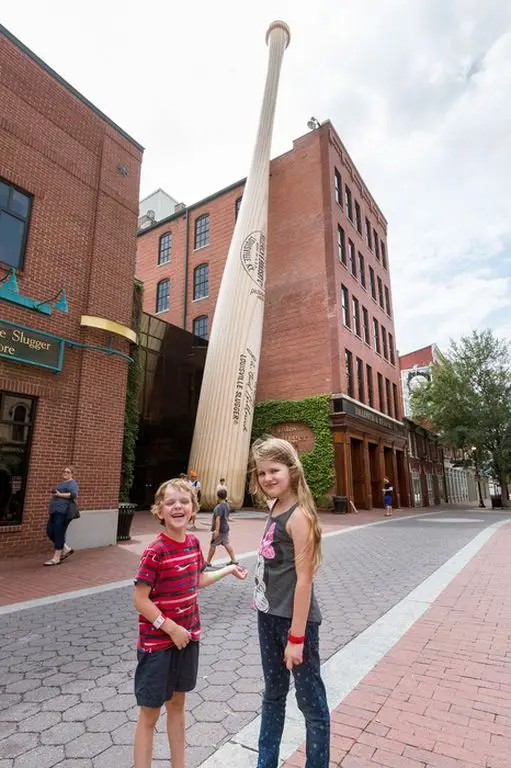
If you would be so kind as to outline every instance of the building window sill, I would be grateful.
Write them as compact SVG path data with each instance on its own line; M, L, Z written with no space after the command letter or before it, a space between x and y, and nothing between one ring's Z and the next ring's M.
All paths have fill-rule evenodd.
M169 260L162 262L157 263L157 267L160 267L165 266L171 263L171 262L170 258Z
M209 242L203 245L193 249L193 251L194 253L199 251L203 250L203 249L208 247L210 243Z
M197 303L209 298L209 294L207 295L192 299L192 303Z

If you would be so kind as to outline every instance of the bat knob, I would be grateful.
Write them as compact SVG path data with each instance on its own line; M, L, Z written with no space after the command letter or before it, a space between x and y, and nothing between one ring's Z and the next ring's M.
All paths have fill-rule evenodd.
M286 49L288 46L290 41L291 35L289 26L285 22L281 20L277 20L272 22L268 28L266 35L266 42L268 45L269 38L272 31L276 29L282 29L286 36Z

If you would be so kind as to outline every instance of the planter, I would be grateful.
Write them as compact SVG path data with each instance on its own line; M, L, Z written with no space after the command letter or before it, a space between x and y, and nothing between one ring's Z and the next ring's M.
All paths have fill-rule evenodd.
M117 541L130 541L130 531L133 518L137 505L132 503L119 503L118 521L117 530Z
M502 496L503 495L500 494L496 495L491 495L491 503L492 509L502 508L503 507L502 500Z

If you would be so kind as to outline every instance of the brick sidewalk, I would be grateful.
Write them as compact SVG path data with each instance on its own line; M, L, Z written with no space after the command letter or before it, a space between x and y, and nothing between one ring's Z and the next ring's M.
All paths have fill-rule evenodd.
M157 536L161 529L148 512L138 512L135 516L131 531L132 537L131 541L112 547L78 550L59 567L45 568L41 565L51 554L51 548L45 553L34 554L23 557L0 560L0 606L105 584L116 581L130 579L136 573L140 556L148 544ZM235 512L231 517L231 541L237 555L256 550L259 545L264 519L242 519ZM382 509L342 515L321 513L321 524L325 534L343 528L357 526L384 519ZM209 529L210 515L200 515L200 529L194 532L200 540L206 554L211 535ZM406 509L394 512L393 519L431 512L438 512L439 508L432 507L428 509ZM222 548L217 548L216 558L221 558L225 554Z
M511 768L511 557L511 525L498 531L407 633L332 713L331 767L347 768ZM303 746L285 762L286 768L297 768L305 765Z

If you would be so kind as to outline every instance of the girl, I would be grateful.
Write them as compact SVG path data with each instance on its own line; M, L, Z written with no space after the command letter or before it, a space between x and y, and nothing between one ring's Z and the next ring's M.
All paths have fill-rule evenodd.
M250 491L257 496L269 498L273 501L264 531L256 569L255 604L258 610L258 628L262 663L265 682L257 768L277 768L291 671L295 681L297 703L305 718L306 726L306 768L329 768L330 721L325 689L320 672L319 643L319 627L321 615L313 590L313 577L320 562L321 532L316 509L297 452L288 441L272 437L257 440L252 447L250 466Z

